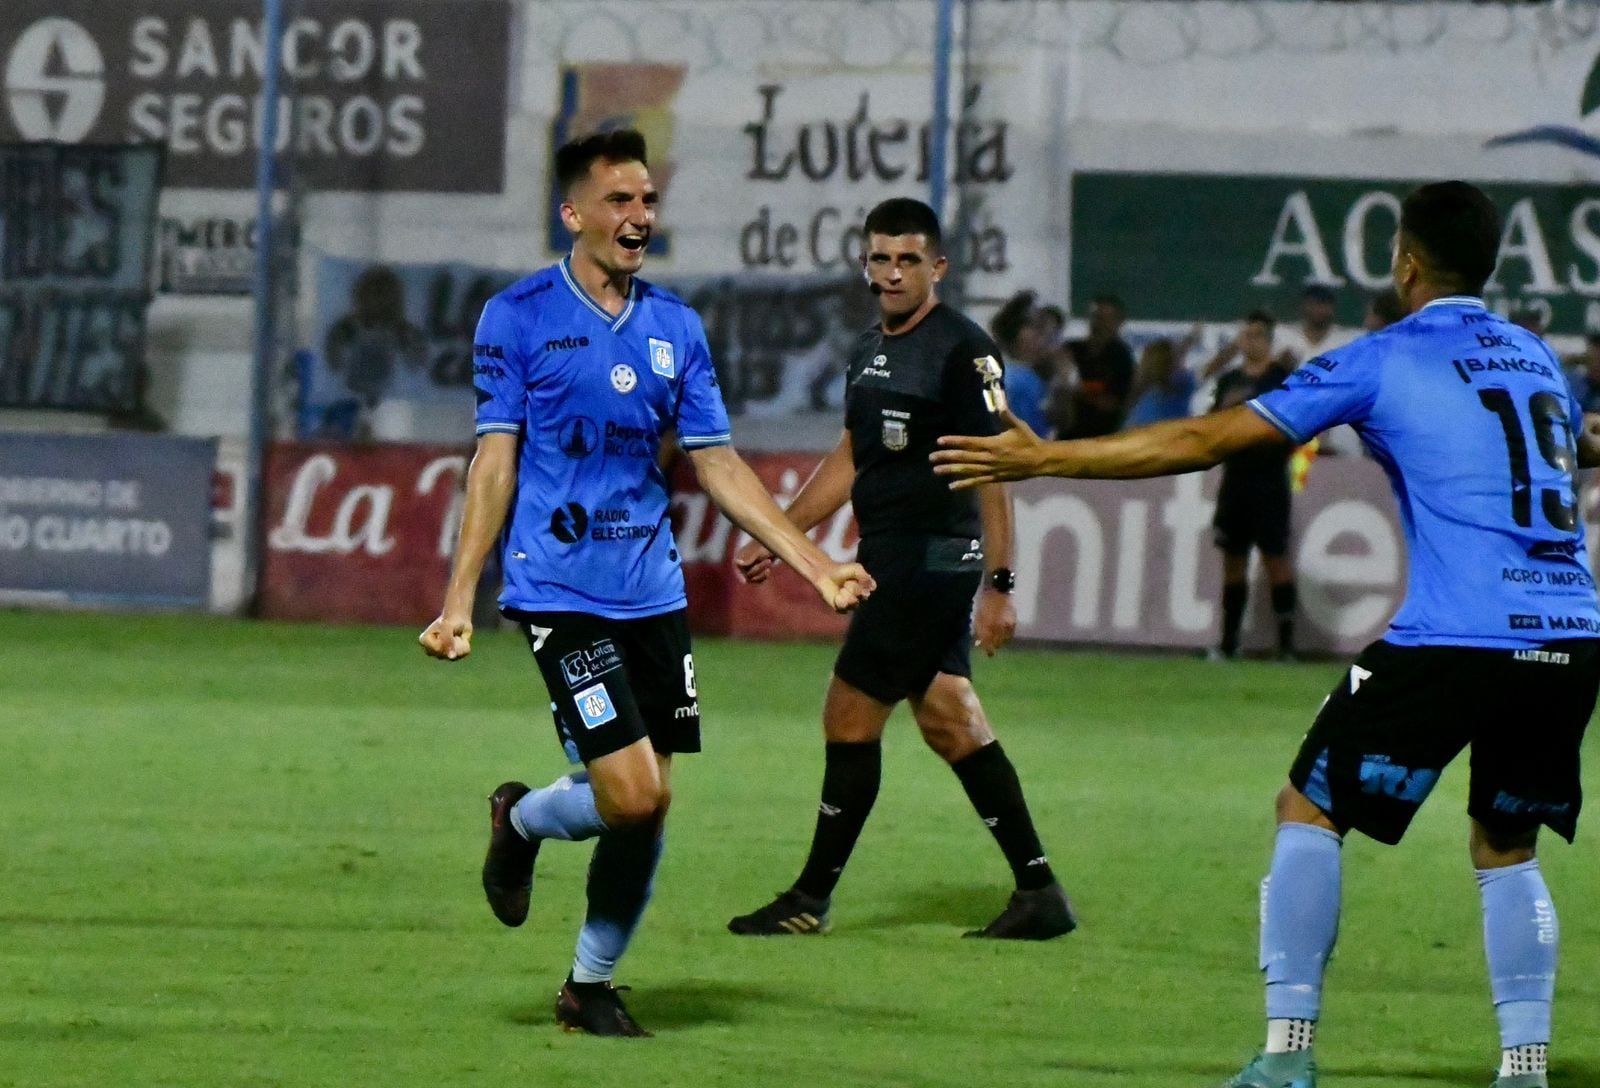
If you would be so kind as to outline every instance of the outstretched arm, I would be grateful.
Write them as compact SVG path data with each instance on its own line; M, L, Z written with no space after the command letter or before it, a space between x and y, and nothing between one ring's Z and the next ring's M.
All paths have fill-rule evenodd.
M746 463L731 446L721 445L689 450L700 483L719 508L735 523L807 579L835 611L850 611L875 588L872 579L859 564L836 565L787 518Z
M1008 412L1002 414L1008 429L992 438L945 436L938 441L943 448L930 455L937 473L953 477L952 488L959 489L1000 481L1047 476L1126 479L1178 474L1209 468L1235 453L1254 446L1291 444L1288 437L1246 405L1239 406L1197 417L1163 422L1099 438L1046 442Z
M515 490L517 475L518 434L491 431L480 437L467 476L463 520L441 614L418 638L427 654L452 661L469 655L472 632L471 616L473 600L486 557L500 534Z

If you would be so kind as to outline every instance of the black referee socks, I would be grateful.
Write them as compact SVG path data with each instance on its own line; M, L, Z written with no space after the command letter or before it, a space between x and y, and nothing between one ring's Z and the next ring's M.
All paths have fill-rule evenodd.
M1043 889L1053 883L1055 879L1035 829L1014 766L996 740L951 765L974 807L994 836L1013 872L1017 888L1023 891Z
M881 742L873 741L864 743L830 742L826 744L825 770L818 818L810 853L794 888L816 899L829 900L877 798L881 777Z

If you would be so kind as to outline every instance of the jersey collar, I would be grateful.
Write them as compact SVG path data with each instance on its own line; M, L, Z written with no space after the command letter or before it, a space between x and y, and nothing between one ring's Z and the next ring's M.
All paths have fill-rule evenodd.
M1466 306L1481 309L1486 308L1484 302L1481 298L1473 296L1446 296L1431 301L1425 304L1422 309L1443 305Z
M570 255L561 259L559 266L564 281L574 295L609 326L612 332L618 332L628 320L635 307L639 294L636 278L630 279L628 298L622 311L614 316L598 304L577 281L570 269Z

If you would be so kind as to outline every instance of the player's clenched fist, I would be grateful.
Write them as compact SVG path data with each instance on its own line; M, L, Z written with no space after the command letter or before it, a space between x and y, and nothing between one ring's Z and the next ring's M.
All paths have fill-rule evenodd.
M456 660L466 657L471 651L472 624L469 619L448 617L441 615L424 630L419 637L420 644L430 656L447 660Z
M826 603L837 612L844 613L852 611L876 589L876 583L870 574L858 562L834 567L818 581L817 588Z

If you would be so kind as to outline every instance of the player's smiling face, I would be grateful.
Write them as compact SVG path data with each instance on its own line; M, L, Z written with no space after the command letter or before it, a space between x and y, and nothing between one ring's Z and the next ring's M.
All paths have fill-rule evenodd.
M921 233L897 235L875 233L869 236L865 267L868 281L876 290L881 313L891 324L914 313L931 298L935 286L943 277L947 268L947 259L931 247L927 236Z
M574 186L560 209L565 226L574 236L574 256L594 264L611 276L632 275L640 269L655 222L659 196L643 163L636 161L610 162L600 159L591 164L588 176Z

